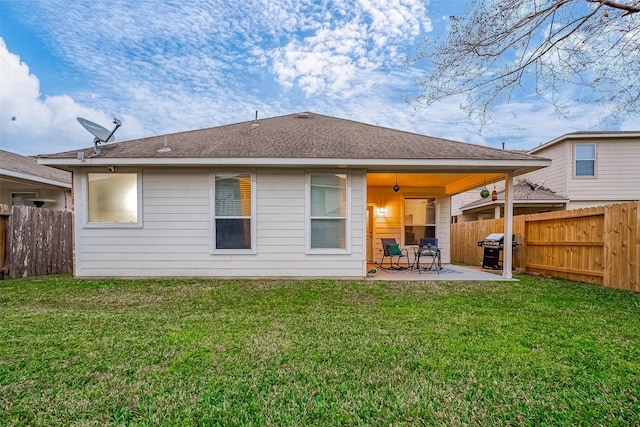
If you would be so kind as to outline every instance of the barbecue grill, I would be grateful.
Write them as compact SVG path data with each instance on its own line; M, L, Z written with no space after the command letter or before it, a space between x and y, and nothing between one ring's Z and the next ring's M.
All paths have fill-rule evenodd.
M478 247L484 247L483 251L482 268L502 269L501 253L504 249L504 233L491 233L483 240L477 242ZM512 242L513 247L517 246L514 235Z

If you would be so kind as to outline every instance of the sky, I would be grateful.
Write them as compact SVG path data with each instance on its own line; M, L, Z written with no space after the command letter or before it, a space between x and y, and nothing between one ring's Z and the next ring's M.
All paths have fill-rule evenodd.
M112 130L114 117L123 123L114 136L119 141L254 120L256 110L261 118L308 111L433 136L500 148L528 150L569 132L599 130L638 130L632 119L609 128L600 127L602 108L594 104L574 104L564 117L526 88L508 103L496 106L491 112L492 120L482 127L459 108L460 99L446 99L424 110L404 101L420 93L416 83L429 70L419 66L405 67L403 59L412 55L421 39L446 32L450 16L462 13L466 2L461 0L248 0L237 2L223 0L63 0L0 0L0 148L23 155L48 154L93 146L93 137L75 119L80 116Z

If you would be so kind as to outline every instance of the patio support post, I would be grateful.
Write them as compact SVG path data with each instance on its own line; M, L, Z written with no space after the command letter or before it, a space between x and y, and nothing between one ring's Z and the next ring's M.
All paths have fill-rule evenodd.
M503 266L502 277L506 279L512 279L513 247L513 194L514 190L513 185L513 172L509 172L506 177L505 182L504 228L504 239Z

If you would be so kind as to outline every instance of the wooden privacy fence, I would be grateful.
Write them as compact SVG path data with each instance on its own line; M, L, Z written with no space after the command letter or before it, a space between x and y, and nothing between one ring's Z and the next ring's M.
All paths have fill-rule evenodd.
M513 220L513 231L516 241L522 245L515 248L513 265L516 270L598 284L609 287L640 292L640 222L639 201L567 211L515 216ZM492 232L504 232L504 219L496 219L454 224L451 228L451 261L469 265L480 265L482 257L482 249L475 244Z
M9 215L0 216L0 244L5 250L0 266L3 270L4 277L13 278L62 273L71 273L73 266L73 243L72 239L73 213L25 206L13 206Z

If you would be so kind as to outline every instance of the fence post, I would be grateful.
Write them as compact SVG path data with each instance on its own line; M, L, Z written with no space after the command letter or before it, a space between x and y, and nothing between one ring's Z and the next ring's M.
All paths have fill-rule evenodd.
M516 272L521 273L526 271L525 258L526 220L526 215L513 216L513 233L515 236L515 240L519 245L513 249L513 265L516 270Z
M631 203L630 212L630 226L633 228L630 233L631 239L630 246L631 244L630 259L631 263L630 267L631 269L630 274L632 282L631 284L631 289L637 292L640 292L640 201L635 201ZM633 238L635 235L635 248L634 245Z
M7 247L7 235L8 223L10 215L9 209L8 205L0 204L0 279L5 277L8 263L6 258L8 254Z

